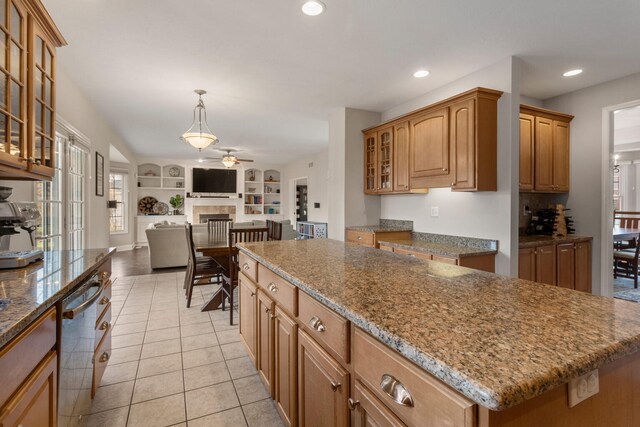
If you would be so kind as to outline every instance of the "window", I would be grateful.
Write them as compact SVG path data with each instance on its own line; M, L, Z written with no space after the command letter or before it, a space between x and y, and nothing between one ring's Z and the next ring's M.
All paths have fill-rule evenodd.
M109 175L109 200L112 204L115 200L115 207L109 207L110 234L127 233L127 174L120 172L112 172Z
M67 160L68 167L67 198L67 218L68 242L67 249L72 250L79 250L84 248L85 228L86 228L85 219L85 178L87 152L75 145L69 145Z
M50 182L37 182L35 188L37 205L42 217L41 224L36 231L37 248L47 251L63 249L62 244L63 217L62 212L62 186L61 149L63 145L61 138L57 137L54 144L55 154L55 174Z

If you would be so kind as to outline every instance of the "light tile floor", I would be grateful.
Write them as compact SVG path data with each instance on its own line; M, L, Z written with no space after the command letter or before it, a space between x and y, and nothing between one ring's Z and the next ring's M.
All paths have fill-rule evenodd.
M215 286L199 286L194 289L191 308L187 309L183 288L184 272L115 278L112 287L112 356L94 400L91 414L83 419L86 426L132 427L193 426L232 427L241 426L283 426L280 418L240 340L236 313L233 327L229 325L229 312L214 311L203 313L199 309L215 290Z

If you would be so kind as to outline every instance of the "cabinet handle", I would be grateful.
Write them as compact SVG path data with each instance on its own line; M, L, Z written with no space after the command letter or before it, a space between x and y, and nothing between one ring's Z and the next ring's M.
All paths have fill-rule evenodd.
M109 298L105 296L99 301L100 306L101 305L105 305L109 302Z
M362 240L362 236L357 236L357 240Z
M336 381L332 381L331 384L332 389L334 392L338 390L339 387L341 387L341 383Z
M106 330L108 328L109 324L107 321L103 321L100 326L99 329L102 330Z
M413 407L414 403L412 397L408 391L403 384L399 382L396 378L391 375L387 374L383 374L381 380L380 386L383 392L384 392L395 402L402 406Z
M417 255L410 253L406 254L411 257L415 257Z
M109 353L105 352L101 355L101 356L99 360L100 363L104 363L108 361L110 357Z
M109 280L111 276L111 272L105 271L100 273L99 272L99 276L102 281L104 281Z
M278 316L275 314L271 314L269 317L272 319L276 319Z
M355 410L355 408L361 403L357 400L354 400L353 398L349 398L347 403L350 410Z
M242 266L242 268L246 271L248 271L250 269L250 265L249 267L248 263L245 262Z
M446 168L442 168L443 173L444 172L447 172L449 170Z
M268 308L265 308L265 313L269 313L270 312L270 308L266 307Z
M317 316L313 316L309 321L309 325L314 329L319 332L323 333L326 329L322 322Z
M273 283L270 283L267 289L271 292L273 293L277 293L278 292L278 288L276 284L272 282Z
M251 295L249 296L254 297L255 295L255 293L254 292L250 292Z
M41 160L36 160L35 163L36 165L40 166L41 164Z

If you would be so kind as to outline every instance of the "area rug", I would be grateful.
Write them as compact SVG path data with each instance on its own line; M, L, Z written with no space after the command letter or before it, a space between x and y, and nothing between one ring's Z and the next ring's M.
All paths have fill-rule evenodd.
M613 296L616 298L636 302L640 302L640 286L636 289L633 284L633 280L625 278L615 278L614 281L614 289Z

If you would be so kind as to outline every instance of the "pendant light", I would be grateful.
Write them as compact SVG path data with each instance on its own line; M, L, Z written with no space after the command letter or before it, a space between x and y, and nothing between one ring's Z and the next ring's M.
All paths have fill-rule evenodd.
M188 143L200 151L204 148L206 148L212 144L214 145L218 143L218 138L212 133L207 124L206 119L206 110L202 99L202 95L207 94L205 90L196 89L194 91L199 97L198 103L194 109L194 119L190 128L183 134L181 138L184 142Z
M224 155L222 159L222 163L226 168L230 168L234 166L238 161L236 156L227 154L229 155Z

